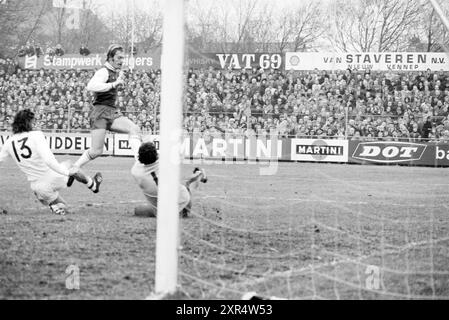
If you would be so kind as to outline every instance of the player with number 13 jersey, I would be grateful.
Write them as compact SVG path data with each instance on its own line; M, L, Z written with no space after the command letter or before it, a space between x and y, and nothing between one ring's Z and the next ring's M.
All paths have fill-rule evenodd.
M27 109L18 112L14 119L13 126L13 135L7 139L0 151L0 163L7 159L10 155L13 158L20 169L26 176L31 185L32 190L40 202L49 206L54 213L62 215L66 214L66 202L59 196L59 191L67 186L68 178L72 177L76 180L84 184L95 193L99 192L99 187L102 181L101 173L98 173L92 178L86 175L78 168L72 168L70 162L59 163L51 151L43 132L33 130L35 119L34 113Z

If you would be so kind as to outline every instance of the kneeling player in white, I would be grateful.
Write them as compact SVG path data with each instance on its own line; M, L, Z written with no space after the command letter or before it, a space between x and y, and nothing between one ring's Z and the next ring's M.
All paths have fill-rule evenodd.
M157 213L158 178L158 154L154 143L148 142L141 145L138 155L138 159L132 169L132 174L148 201L148 205L136 208L134 213L138 216L151 217L155 217ZM192 177L189 178L184 185L179 185L179 198L178 205L179 211L182 217L187 217L190 212L192 206L191 199L191 185L197 186L198 182L207 183L207 177L205 171L200 169L196 168L193 173Z
M27 177L31 185L32 190L41 203L50 207L53 213L61 215L66 214L66 202L59 196L59 191L67 186L69 176L86 185L95 193L99 193L99 187L102 181L102 177L99 172L92 178L85 175L82 171L77 168L71 168L70 162L59 163L54 156L49 147L44 135L41 131L33 131L33 127L35 119L32 111L27 109L18 112L15 117L12 126L13 134L5 143L0 152L0 162L4 161L9 155L13 158L21 170Z

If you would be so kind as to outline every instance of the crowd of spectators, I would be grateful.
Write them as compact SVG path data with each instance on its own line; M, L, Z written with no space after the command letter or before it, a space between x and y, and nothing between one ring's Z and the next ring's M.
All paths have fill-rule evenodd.
M8 74L9 75L15 74L19 68L19 66L17 62L13 59L12 58L8 58L2 59L4 58L0 57L0 73L2 73L4 75Z
M189 132L213 136L227 133L265 136L273 134L288 137L341 138L372 140L377 139L415 141L430 140L449 141L449 72L375 72L327 71L289 72L274 70L225 70L201 69L186 72L186 90L184 104L184 129ZM66 130L90 131L89 115L93 96L85 88L94 71L16 70L12 72L0 62L0 129L7 129L15 113L22 108L31 108L36 112L38 129ZM121 112L136 123L146 132L158 132L158 115L160 103L160 70L128 72L125 86L118 91L117 105Z
M92 94L86 90L87 83L95 71L59 71L55 70L47 71L18 70L12 75L4 72L0 65L0 130L8 129L17 111L24 108L31 108L36 114L36 125L38 129L57 131L63 131L74 130L84 132L90 132L89 112L91 108ZM160 76L156 71L147 73L139 72L128 75L127 86L119 90L117 104L123 115L128 117L141 127L143 131L148 132L155 130L155 111L159 103Z
M331 72L322 71L294 72L253 70L249 71L189 71L187 84L185 127L190 131L235 132L262 135L274 134L287 137L344 138L368 140L372 139L420 141L425 139L436 140L449 139L449 72L352 72L350 70Z
M37 45L33 43L27 42L28 43L24 46L21 46L19 50L18 51L18 57L33 56L37 55L39 57L43 55L45 53L44 52L40 45Z
M17 54L18 57L33 56L39 57L44 55L52 57L57 56L62 56L66 54L64 49L60 43L55 46L53 46L51 42L47 43L44 49L38 44L33 41L29 41L26 45L20 47ZM91 54L90 50L86 44L82 44L80 47L79 54L83 56L87 56Z
M34 42L29 42L24 46L23 46L19 48L17 56L20 57L30 56L35 56L39 57L45 54L45 55L53 57L56 56L63 56L65 53L64 49L63 49L61 44L57 44L56 46L53 46L50 42L46 44L46 48L44 49L38 44L37 44L33 41Z

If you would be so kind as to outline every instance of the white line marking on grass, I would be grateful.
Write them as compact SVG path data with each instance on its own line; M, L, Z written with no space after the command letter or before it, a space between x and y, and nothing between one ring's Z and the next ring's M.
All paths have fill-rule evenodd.
M208 195L204 196L198 196L194 198L207 200L208 199L230 199L253 200L276 200L280 201L303 202L315 202L336 203L359 204L369 204L366 202L347 201L325 200L314 199L296 198L288 198L286 199L274 197L262 197L252 196L254 197L246 196L242 196L222 195Z
M148 202L144 200L117 201L119 202L109 203L92 203L87 201L83 201L79 200L80 201L74 201L74 203L84 203L81 205L68 205L68 210L70 211L74 209L84 209L92 207L103 207L108 206L108 207L117 205L138 204L144 204ZM33 207L29 207L20 209L22 211L50 211L49 207L38 205L40 206Z
M348 204L362 205L385 206L407 207L410 208L441 208L441 206L431 206L424 204L411 204L389 203L390 202L383 203L379 203L379 201L383 201L381 199L377 200L375 198L372 202L362 201L355 201L335 200L317 199L295 198L286 198L286 199L274 197L241 196L233 195L206 195L202 196L197 196L194 198L207 200L208 199L229 199L252 200L275 200L279 201L300 202L310 202L325 203Z

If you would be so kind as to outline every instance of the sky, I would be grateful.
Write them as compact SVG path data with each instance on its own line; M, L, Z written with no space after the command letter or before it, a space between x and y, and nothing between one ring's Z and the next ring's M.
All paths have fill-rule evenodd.
M126 8L131 6L133 1L134 1L136 9L137 10L149 11L153 9L155 5L162 9L163 0L91 0L95 3L96 11L103 16L110 17L113 12L126 12ZM337 0L277 0L275 6L281 9L301 4L303 5L312 2L316 2L320 1L324 5L326 6L335 2ZM186 0L187 2L192 1L203 3L208 6L214 2L221 5L232 2L228 0ZM258 0L263 3L276 1L274 0ZM443 3L447 0L436 0L440 3ZM356 0L349 0L352 1L358 1Z
M110 16L112 12L124 12L127 6L131 7L131 3L133 0L94 0L96 4L100 10L106 12L106 16ZM137 10L151 10L154 6L155 3L159 3L159 7L162 8L163 0L134 0L136 9ZM305 4L305 3L318 1L320 0L277 0L276 3L276 7L282 8L289 7L296 4ZM210 5L210 3L214 1L223 3L223 1L219 0L194 0L203 3ZM322 4L327 4L332 2L336 0L321 0ZM274 0L260 0L262 3L267 2L271 2Z

